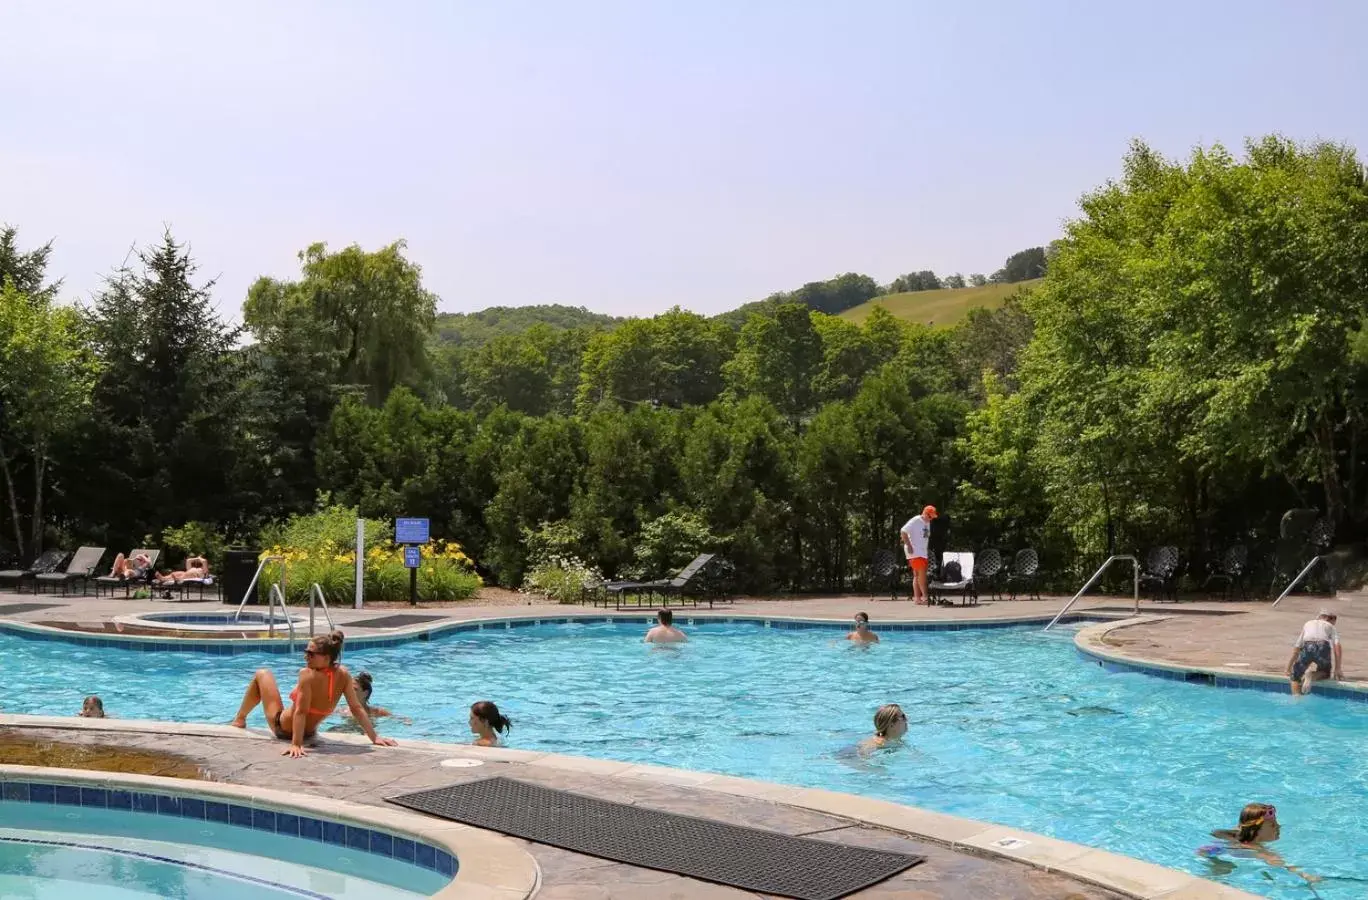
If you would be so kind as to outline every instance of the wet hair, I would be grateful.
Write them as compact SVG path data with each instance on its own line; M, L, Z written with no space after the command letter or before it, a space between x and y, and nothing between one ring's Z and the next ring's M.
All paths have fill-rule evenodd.
M660 624L666 626L671 626L673 619L673 612L667 608L663 608L657 612L657 617Z
M369 703L373 689L373 676L367 671L361 671L354 679L365 703Z
M83 714L88 707L98 711L100 717L104 717L104 710L103 703L100 697L96 695L90 695L84 699L82 709Z
M869 624L869 615L865 612L861 611L856 613L854 618L857 623Z
M1256 838L1261 828L1265 823L1269 813L1275 808L1269 804L1255 802L1246 805L1241 812L1238 827L1235 831L1235 837L1241 843L1250 843Z
M340 660L344 642L344 633L339 629L335 629L326 635L312 637L311 642L316 649L329 657L330 663L334 665Z
M513 722L501 713L494 702L485 700L474 703L471 707L471 714L491 727L495 732L503 733L511 729Z
M886 704L878 709L874 716L874 726L878 736L886 736L888 731L896 720L905 715L898 704Z

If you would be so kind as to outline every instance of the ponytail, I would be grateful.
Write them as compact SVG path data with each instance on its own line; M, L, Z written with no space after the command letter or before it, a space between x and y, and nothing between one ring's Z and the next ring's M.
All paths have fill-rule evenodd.
M491 701L479 701L472 705L471 710L472 715L489 725L494 731L501 734L511 730L513 722L501 713L495 703Z

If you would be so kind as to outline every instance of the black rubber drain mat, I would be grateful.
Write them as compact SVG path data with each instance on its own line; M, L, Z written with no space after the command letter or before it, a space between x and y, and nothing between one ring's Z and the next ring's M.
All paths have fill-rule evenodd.
M405 626L440 621L446 617L440 616L399 614L370 619L344 623L349 627L396 628Z
M0 616L13 615L61 607L62 604L22 603L21 604L5 605L0 605Z
M491 778L389 798L389 802L439 817L592 856L762 893L805 900L835 900L880 882L924 861L923 856L855 847L611 802L501 777Z

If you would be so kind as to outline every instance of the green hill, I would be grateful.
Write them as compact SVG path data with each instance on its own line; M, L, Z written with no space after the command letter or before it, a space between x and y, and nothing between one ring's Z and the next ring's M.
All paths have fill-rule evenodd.
M969 310L976 307L997 307L1019 290L1027 289L1038 283L1038 279L1014 283L989 284L982 287L972 287L909 292L884 295L840 313L840 317L859 324L865 320L876 306L884 307L897 318L933 325L952 325L963 319Z
M556 329L587 328L611 328L622 322L622 318L592 312L584 308L559 305L533 305L520 307L491 307L474 313L439 313L436 318L436 335L439 343L458 346L477 347L500 335L521 333L536 324L546 324Z

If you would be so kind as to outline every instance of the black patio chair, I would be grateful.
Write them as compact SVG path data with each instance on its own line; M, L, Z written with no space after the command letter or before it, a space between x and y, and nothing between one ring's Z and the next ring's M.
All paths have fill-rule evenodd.
M889 592L891 600L896 601L898 588L904 569L903 554L887 549L879 549L872 555L869 565L866 585L870 600L874 599L876 586Z
M1170 544L1152 548L1147 555L1139 577L1139 586L1143 594L1147 591L1152 593L1156 602L1165 599L1177 602L1177 587L1180 571L1180 555L1178 549Z
M1000 550L989 548L976 555L974 569L974 581L981 592L990 594L994 600L1001 600L1000 583L1004 569L1004 562Z
M664 605L668 605L669 597L676 596L683 600L689 597L692 591L695 606L699 605L699 595L694 577L713 560L714 554L706 553L699 555L683 569L672 578L641 582L627 581L610 582L604 585L607 596L615 600L618 608L622 607L623 598L629 596L636 597L638 607L644 599L653 599L659 598ZM714 605L710 599L710 608Z
M80 547L75 553L64 571L40 573L34 576L34 589L36 594L46 587L51 587L55 590L60 587L64 597L70 586L79 582L83 594L93 578L96 570L105 552L105 548L97 547Z
M1248 600L1249 548L1242 543L1229 546L1219 560L1211 566L1201 589L1210 595L1219 592L1221 601L1229 600L1232 591L1238 591L1240 599Z
M1039 600L1040 596L1037 587L1039 568L1039 556L1032 547L1018 551L1013 560L1011 568L1003 579L1004 587L1009 593L1009 600L1017 600L1018 584L1024 589L1028 598Z
M18 568L0 571L0 583L7 582L13 583L17 592L21 592L25 581L34 581L38 575L52 573L58 571L70 555L69 551L61 550L49 550L41 554L26 568Z

